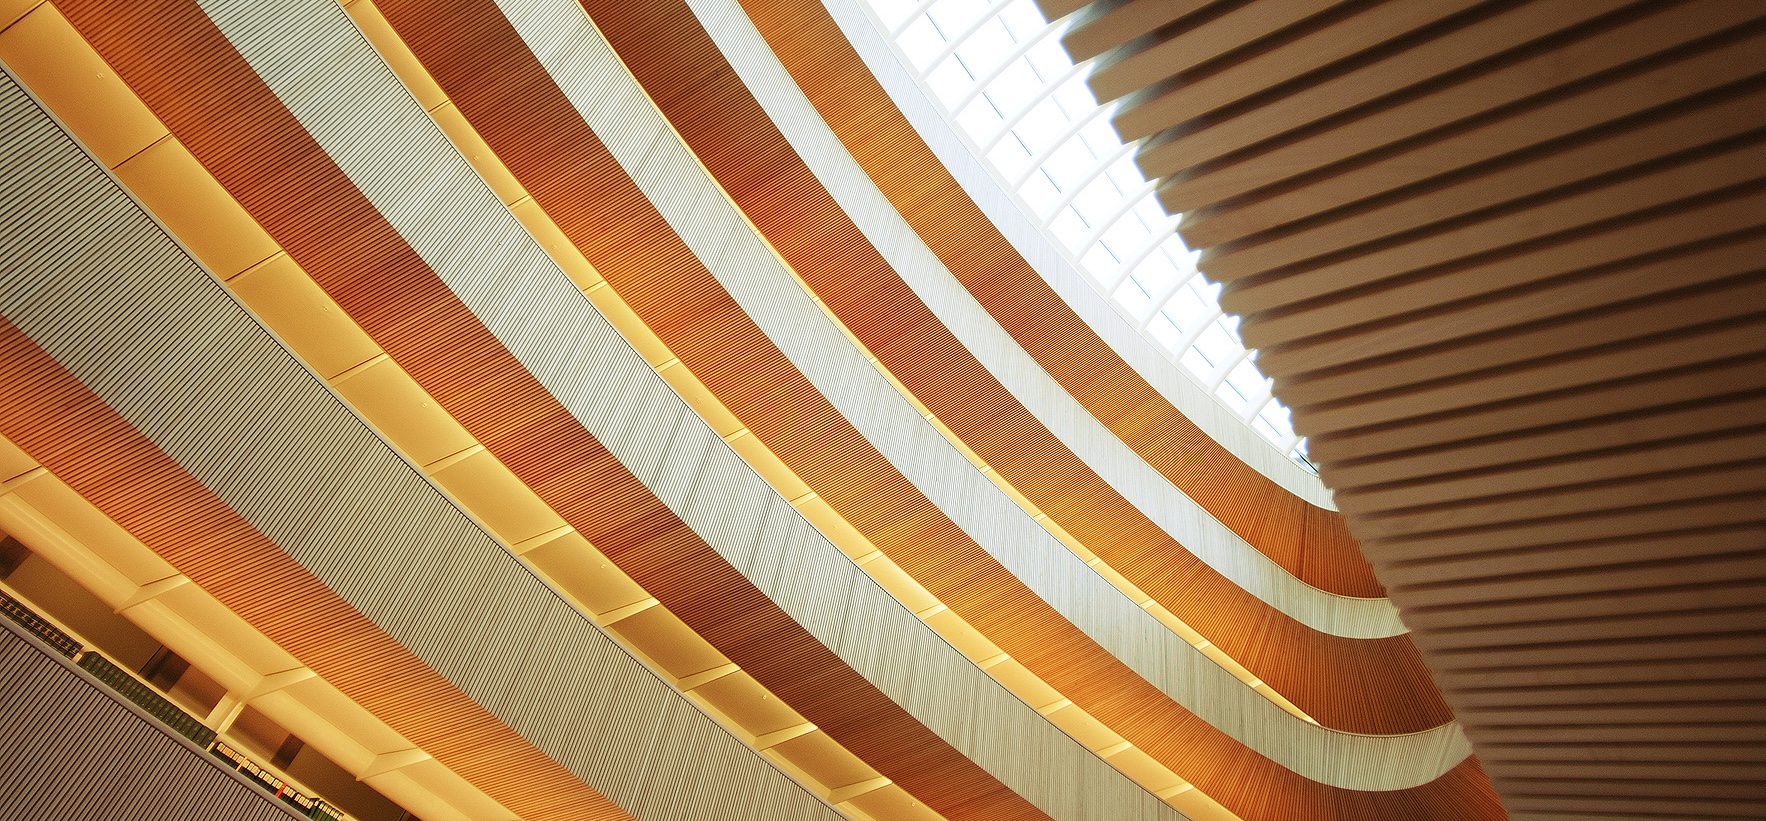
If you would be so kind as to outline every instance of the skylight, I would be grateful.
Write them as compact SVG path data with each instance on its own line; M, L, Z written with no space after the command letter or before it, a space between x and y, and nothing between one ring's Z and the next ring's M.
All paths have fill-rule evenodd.
M865 0L889 34L898 53L993 172L1110 303L1218 401L1304 468L1316 472L1306 457L1305 442L1292 431L1287 409L1271 396L1271 381L1263 376L1237 334L1237 319L1221 314L1217 287L1196 273L1197 253L1189 250L1175 232L1177 219L1162 212L1153 188L1133 163L1133 148L1122 143L1109 123L1114 106L1100 106L1085 84L1086 64L1075 65L1058 42L1066 26L1049 24L1030 0Z

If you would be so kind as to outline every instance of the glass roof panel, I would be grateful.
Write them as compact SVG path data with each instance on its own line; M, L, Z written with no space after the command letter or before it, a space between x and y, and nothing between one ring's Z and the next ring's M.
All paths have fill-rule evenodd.
M1143 316L1151 313L1154 306L1150 296L1140 284L1131 278L1127 280L1114 292L1114 297L1120 305L1136 316Z
M927 16L921 15L902 31L895 39L896 44L909 59L911 65L923 72L943 54L946 42L943 36Z
M1014 0L999 12L998 19L1007 27L1016 42L1026 42L1042 34L1047 27L1046 22L1032 0Z
M1180 272L1163 253L1154 253L1138 265L1134 266L1131 275L1152 295L1169 294L1180 282Z
M1197 257L1174 232L1178 220L1161 212L1150 184L1134 165L1132 148L1122 144L1108 120L1113 106L1099 106L1084 82L1084 65L1075 66L1058 43L1065 24L1047 24L1031 0L865 0L893 36L895 47L945 109L944 113L1028 211L1041 219L1045 232L1124 316L1245 423L1308 470L1316 471L1306 457L1305 443L1294 435L1286 408L1270 397L1271 382L1261 374L1237 335L1237 318L1220 314L1218 289L1196 273Z
M939 0L928 9L928 14L937 24L948 40L961 40L972 26L989 18L994 13L993 4L984 0Z
M953 56L939 61L926 75L927 82L947 111L963 100L973 81L968 71L961 61Z
M984 95L975 99L957 115L957 122L967 131L989 131L997 129L1002 125L1003 121L997 109L988 97Z

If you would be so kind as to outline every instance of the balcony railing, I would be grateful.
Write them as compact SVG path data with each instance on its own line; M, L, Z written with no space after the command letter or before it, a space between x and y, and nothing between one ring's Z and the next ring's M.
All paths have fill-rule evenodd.
M70 660L81 652L83 646L70 636L9 595L0 591L0 611L41 640Z
M114 690L195 743L205 747L215 741L216 733L161 695L97 653L87 652L80 655L77 664Z
M81 643L5 592L0 590L0 612L115 691L197 745L204 747L232 768L255 779L302 815L325 821L349 821L343 812L321 799L306 794L217 739L214 731L153 689L97 652L85 650Z
M230 747L224 742L216 742L211 748L211 752L236 770L257 780L284 801L309 818L331 821L346 821L341 811L320 799L308 796Z

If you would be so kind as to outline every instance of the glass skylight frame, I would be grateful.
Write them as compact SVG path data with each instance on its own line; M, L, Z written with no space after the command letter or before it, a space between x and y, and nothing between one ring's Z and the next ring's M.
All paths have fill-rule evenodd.
M1236 332L1237 319L1220 312L1217 286L1207 283L1196 270L1196 257L1176 234L1177 218L1163 214L1154 197L1154 187L1133 163L1133 145L1123 145L1109 123L1116 105L1099 106L1083 82L1088 63L1075 64L1058 43L1068 24L1046 22L1032 0L861 0L884 30L893 51L969 149L1108 304L1215 401L1308 472L1316 474L1303 438L1292 432L1287 409L1270 394L1271 381L1262 375ZM1019 130L1046 120L1050 110L1065 118L1060 134L1033 150L1037 135ZM1006 86L1026 70L1040 83L1034 90ZM1023 164L1001 165L1013 145L1025 155ZM1011 97L1018 105L1002 106L998 100ZM1146 234L1136 245L1136 227Z

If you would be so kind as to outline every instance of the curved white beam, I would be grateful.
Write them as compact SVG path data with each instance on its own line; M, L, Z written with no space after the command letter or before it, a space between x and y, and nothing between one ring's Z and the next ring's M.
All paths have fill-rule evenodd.
M751 21L743 32L730 25L707 26L715 42L823 185L921 300L1010 393L1085 464L1189 551L1252 595L1315 630L1352 638L1382 638L1406 632L1388 600L1340 596L1308 585L1221 524L1113 434L1055 381L975 299L922 241L867 176L768 49L765 62L748 55L749 48L766 48L757 31L758 46L734 40L754 30ZM774 339L790 355L789 340ZM1222 408L1210 398L1209 407Z
M91 156L4 71L0 71L0 226L0 314L224 504L463 694L621 806L669 806L684 799L727 809L726 817L767 821L784 816L838 821L839 813L728 732L599 629L559 593L527 569L348 408L313 371L285 348ZM521 640L544 643L550 654L518 653L509 625L538 629ZM436 590L493 590L499 608L488 609L475 597L436 595ZM247 697L262 695L307 673L269 674ZM681 723L678 738L657 739L653 725L660 715ZM591 713L579 707L620 691L620 709ZM690 776L700 792L674 796L670 780Z
M944 116L937 103L928 96L915 73L900 62L890 42L858 0L822 0L835 21L906 118L968 194L1032 268L1132 368L1196 425L1238 458L1293 494L1318 507L1336 510L1329 490L1311 473L1302 468L1187 376L1176 362L1091 284L1087 276L1044 234L1035 217L1024 212L1010 189L972 152L966 140Z
M289 110L390 224L478 319L639 481L795 621L915 718L1011 789L1058 820L1097 816L1173 821L1180 815L1048 722L966 658L868 576L755 472L614 329L495 195L336 5L325 0L203 0L201 6ZM599 107L601 136L614 150L643 155L645 168L678 174L685 165L703 173L574 1L505 8L536 54L578 61L560 79L563 89L588 93ZM716 193L678 185L667 196L650 192L657 207L667 215L691 214L695 235L729 251L759 239Z
M1300 720L1246 687L1169 630L1063 546L976 469L867 361L753 229L629 76L593 75L592 63L615 58L602 38L560 34L581 8L567 0L503 0L499 3L574 105L679 234L781 351L902 473L1022 582L1130 667L1186 707L1263 754L1309 778L1349 789L1402 789L1431 781L1465 758L1470 749L1456 723L1404 736L1365 736L1329 730ZM822 182L868 180L823 123L741 9L732 0L689 0L689 5L764 107L789 100L774 122L813 123L829 142L799 147L799 154L835 173ZM871 205L842 205L860 211L859 224L895 213L874 187ZM905 226L885 231L913 237Z

